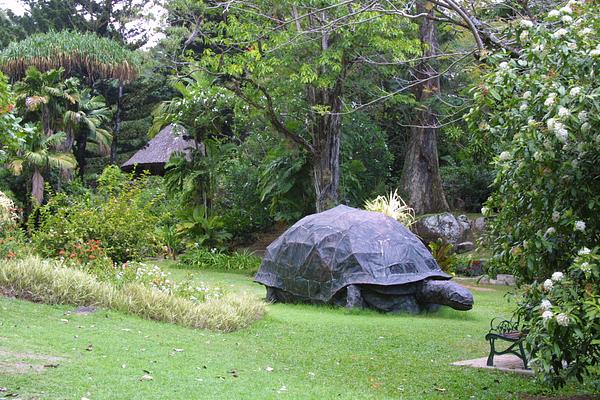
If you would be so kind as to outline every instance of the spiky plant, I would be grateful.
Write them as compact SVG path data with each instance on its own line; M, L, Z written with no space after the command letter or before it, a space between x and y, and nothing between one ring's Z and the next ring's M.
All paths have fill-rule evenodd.
M19 42L13 42L0 52L0 69L15 80L22 79L29 67L33 66L42 71L63 68L67 76L79 76L86 77L91 81L98 79L118 79L122 81L131 81L137 76L138 55L112 40L99 37L92 33L61 31L33 35Z
M366 201L364 206L365 210L370 211L380 212L400 222L409 228L415 221L415 214L413 209L405 203L403 199L398 194L396 189L394 192L390 192L389 196L379 196L375 199Z

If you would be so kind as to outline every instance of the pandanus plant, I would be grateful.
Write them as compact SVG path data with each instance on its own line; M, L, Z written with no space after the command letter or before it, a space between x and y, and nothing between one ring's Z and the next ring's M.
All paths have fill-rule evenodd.
M31 35L22 41L10 43L7 47L0 52L0 69L15 80L22 79L26 74L27 69L32 66L42 71L62 68L67 76L76 76L85 77L90 83L97 79L117 79L121 81L129 81L135 78L137 71L135 66L138 58L136 54L112 40L99 37L92 33L62 31Z

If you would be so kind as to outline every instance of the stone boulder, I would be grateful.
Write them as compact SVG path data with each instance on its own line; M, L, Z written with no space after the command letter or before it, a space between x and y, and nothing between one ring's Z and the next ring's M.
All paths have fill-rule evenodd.
M466 240L471 226L469 219L464 214L457 217L450 213L443 213L424 217L417 221L413 227L415 232L421 239L427 243L436 241L440 239L447 243L455 245Z
M471 229L472 235L476 237L480 237L483 233L485 229L486 225L486 222L484 217L478 217L471 221Z

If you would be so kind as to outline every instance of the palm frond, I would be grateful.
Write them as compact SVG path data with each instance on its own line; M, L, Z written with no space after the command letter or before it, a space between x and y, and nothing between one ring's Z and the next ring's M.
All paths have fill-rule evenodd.
M58 169L62 171L73 170L77 165L76 161L72 154L66 153L53 153L48 156L48 163L51 168Z

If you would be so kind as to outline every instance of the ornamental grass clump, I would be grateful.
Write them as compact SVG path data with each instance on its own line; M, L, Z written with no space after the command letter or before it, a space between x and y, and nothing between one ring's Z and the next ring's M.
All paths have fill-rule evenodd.
M172 323L182 326L228 332L243 328L262 317L265 312L265 306L263 302L249 295L225 295L221 297L214 297L202 302L195 301L177 296L137 282L124 284L120 289L108 282L101 282L93 275L80 270L67 267L59 261L52 261L31 257L26 259L6 261L0 270L0 291L24 299L47 304L63 304L77 306L98 306L139 316L146 319Z

